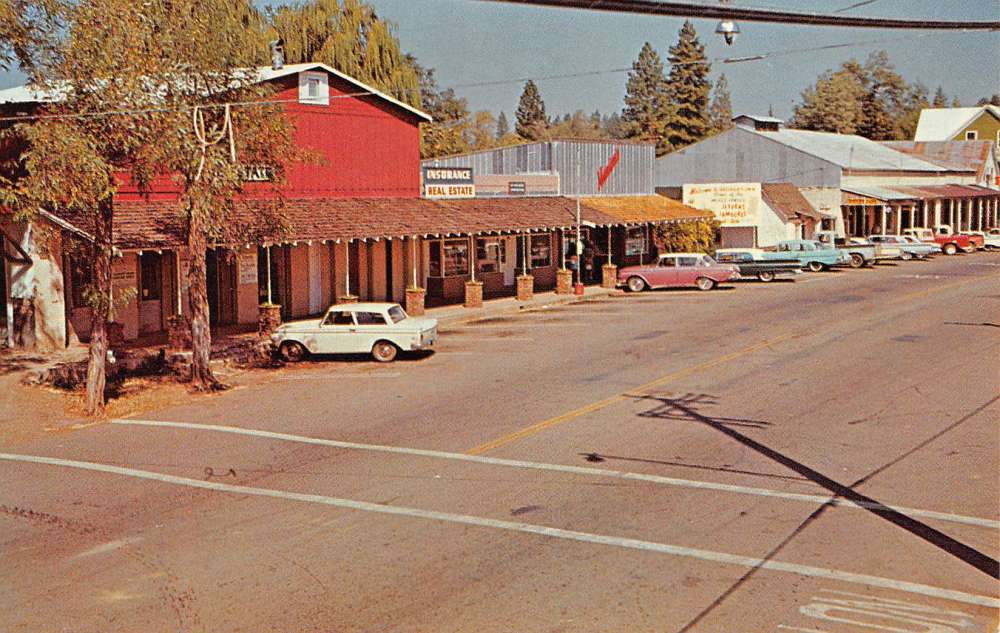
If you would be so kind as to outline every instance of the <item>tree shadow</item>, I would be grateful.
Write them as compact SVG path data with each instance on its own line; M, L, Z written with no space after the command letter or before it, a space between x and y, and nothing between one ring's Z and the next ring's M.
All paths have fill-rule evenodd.
M885 505L875 499L857 492L854 488L870 479L873 475L885 469L887 465L850 484L843 484L776 450L732 428L736 426L747 426L760 429L771 426L765 422L735 418L711 417L700 412L698 408L717 404L716 396L689 393L678 398L652 395L636 395L637 399L656 402L654 407L637 415L641 417L677 421L689 421L701 423L723 434L759 454L787 468L829 491L834 499L841 498L846 500L908 532L993 578L1000 578L1000 562L981 552L923 523ZM947 428L951 428L971 417L967 416Z

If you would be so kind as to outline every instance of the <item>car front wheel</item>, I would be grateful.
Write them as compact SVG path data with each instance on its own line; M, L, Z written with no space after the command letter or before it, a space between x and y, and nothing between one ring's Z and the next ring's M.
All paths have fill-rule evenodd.
M376 342L372 349L371 353L374 360L384 363L392 362L396 357L399 350L393 343L384 340Z
M850 266L853 268L860 268L865 265L865 261L863 256L857 253L855 253L850 255Z
M775 273L772 271L763 271L758 274L758 279L762 282L772 282L775 278Z
M304 359L308 354L308 352L302 344L294 341L287 341L282 343L279 349L283 359L288 362L298 362Z
M633 276L628 279L627 284L627 288L632 292L639 292L643 291L646 287L646 283L642 278Z
M950 243L943 246L943 253L950 256L956 254L958 249L956 244Z
M810 261L807 266L809 271L814 272L819 272L824 269L824 265L817 261Z
M696 282L698 289L702 291L710 291L716 286L716 282L714 280L704 277L699 277Z
M901 254L901 258L903 261L907 261L912 260L914 256L911 252L905 251L904 250Z

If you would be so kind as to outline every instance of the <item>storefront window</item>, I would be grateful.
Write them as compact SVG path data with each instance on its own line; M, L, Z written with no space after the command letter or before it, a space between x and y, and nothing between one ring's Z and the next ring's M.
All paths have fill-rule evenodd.
M468 239L462 238L431 242L429 256L429 276L433 277L464 276L469 274L469 266L470 256Z
M648 253L648 246L646 236L646 227L629 227L626 231L625 256L634 256Z
M482 272L499 272L506 261L505 243L499 239L478 238L476 242L476 255L478 263L478 269Z
M530 239L531 249L531 268L537 268L550 266L552 262L552 257L551 238L549 234L543 234L541 235L532 235Z
M157 301L161 299L162 279L162 265L161 256L157 253L147 253L141 253L140 260L140 298L144 301Z

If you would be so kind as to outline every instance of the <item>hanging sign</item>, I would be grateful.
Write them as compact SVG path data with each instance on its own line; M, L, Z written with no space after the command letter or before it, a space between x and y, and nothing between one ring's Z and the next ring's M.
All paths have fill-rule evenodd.
M424 166L422 170L422 177L425 197L439 199L474 198L476 194L472 168L460 167L455 168L429 167Z
M683 203L698 209L711 211L723 227L746 227L757 226L760 221L761 183L714 183L712 184L684 184L683 189Z
M256 251L241 252L238 257L239 285L256 285L258 282L258 256Z

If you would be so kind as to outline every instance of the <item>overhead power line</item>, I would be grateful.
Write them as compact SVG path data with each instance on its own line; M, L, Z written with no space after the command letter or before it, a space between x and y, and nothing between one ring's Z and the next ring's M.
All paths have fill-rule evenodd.
M879 0L862 0L862 1L853 3L853 4L838 9L833 12L836 13L840 13L850 11L861 7L866 6L873 4Z
M727 5L710 5L687 2L652 0L478 0L488 2L527 5L545 7L579 9L612 12L696 18L825 26L890 29L977 31L1000 31L1000 21L901 20L897 19L794 12L774 9L740 8Z

